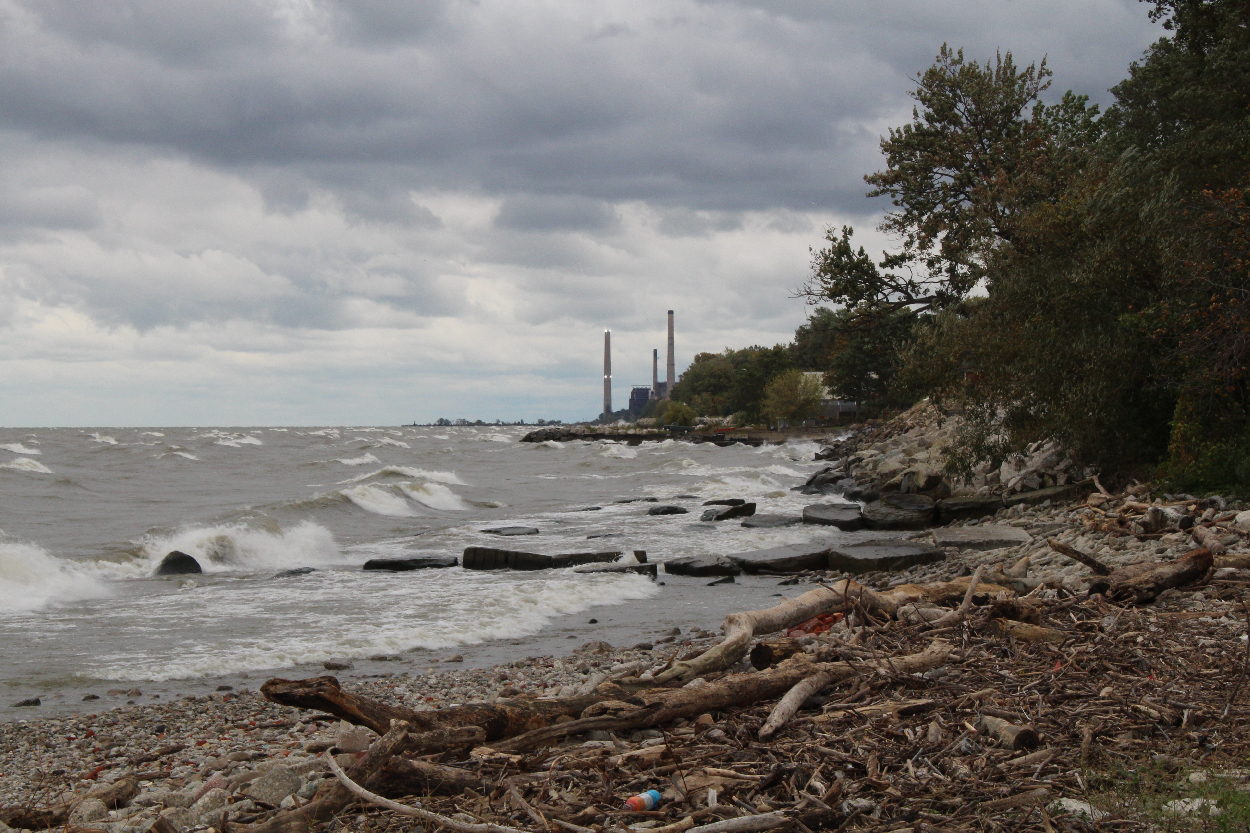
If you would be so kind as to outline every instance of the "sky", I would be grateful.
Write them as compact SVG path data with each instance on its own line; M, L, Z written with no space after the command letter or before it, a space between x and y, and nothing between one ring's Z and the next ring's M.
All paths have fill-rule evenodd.
M631 384L650 384L652 349L665 350L666 310L675 309L678 372L699 352L787 342L811 310L795 294L828 227L851 224L874 254L891 243L874 230L888 204L866 198L863 176L882 167L880 136L911 117L909 92L944 42L981 61L1010 50L1019 66L1047 58L1055 97L1070 88L1101 102L1161 30L1136 0L628 0L420 0L0 0L0 426L95 426L404 424L437 418L590 420L602 409L602 331L612 330L615 407L626 405Z

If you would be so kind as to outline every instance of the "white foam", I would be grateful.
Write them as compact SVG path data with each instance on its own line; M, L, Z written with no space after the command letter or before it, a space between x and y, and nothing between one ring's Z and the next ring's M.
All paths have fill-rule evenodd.
M400 440L396 440L389 437L380 437L375 440L378 445L384 445L405 448L405 449L410 448L410 445L406 442Z
M27 457L20 457L8 462L0 464L0 469L6 469L23 472L45 474L53 474L52 470L35 460Z
M100 443L108 445L117 445L117 440L111 436L103 435L97 432L87 434L87 436Z
M19 443L11 443L9 444L0 444L0 448L11 452L15 454L40 455L41 450L29 448Z
M185 528L169 535L147 537L140 544L140 559L127 563L98 562L96 569L102 574L118 578L128 578L151 575L164 557L173 550L179 550L194 557L205 573L244 572L273 569L278 570L306 566L320 566L342 562L341 553L331 533L317 524L305 521L285 531L280 528L268 530L254 528L241 523Z
M36 610L55 604L108 596L107 584L77 565L55 557L36 545L0 541L0 613Z
M365 465L371 463L380 463L380 460L370 453L366 453L365 455L355 458L341 459L337 459L338 462L348 466L356 466Z
M163 437L166 435L162 432L150 431L141 432L141 436Z
M444 510L467 510L469 507L462 498L443 485L436 483L426 483L420 486L412 484L401 484L400 489L410 498L430 508Z
M536 444L535 447L538 448L561 449L565 447L565 444L559 441L553 440L547 440Z
M197 461L200 459L198 457L188 452L180 450L175 450L170 453L173 455L182 457L190 460Z
M340 493L358 507L374 514L392 517L414 517L418 514L407 500L383 487L368 485L362 485L342 490Z
M490 433L478 437L479 440L485 441L511 443L514 439L513 437L500 433Z
M237 607L270 609L275 623L261 633L244 633L197 644L193 652L178 646L161 655L102 654L90 674L104 679L157 681L222 675L322 662L333 657L359 658L380 654L395 654L419 648L435 649L537 634L556 617L579 613L597 605L614 605L658 594L658 585L643 576L575 576L566 571L540 578L505 576L469 576L461 569L429 571L417 581L360 572L322 571L302 581L282 583L279 597L275 587L231 587L229 610L216 614L219 588L191 585L184 593L153 599L152 611L163 619L180 620L192 606L198 617L230 616ZM327 596L351 598L358 601L334 617L335 627L308 627L305 611L317 609ZM209 621L205 626L221 632L223 622Z
M386 476L399 476L443 483L451 485L469 485L453 472L439 471L430 471L413 467L401 466L386 466L381 469L346 480L340 483L355 483L375 477Z
M315 431L307 432L306 436L332 437L337 438L340 434L340 429L328 428Z
M605 445L599 452L600 456L604 457L622 459L632 459L637 457L638 453L635 449L622 445L613 444L611 445Z

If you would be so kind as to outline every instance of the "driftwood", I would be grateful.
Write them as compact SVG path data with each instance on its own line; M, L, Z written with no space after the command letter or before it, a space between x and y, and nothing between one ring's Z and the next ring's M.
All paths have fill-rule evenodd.
M1194 541L1201 547L1209 550L1214 558L1226 555L1226 549L1222 541L1222 537L1217 530L1207 527L1195 525L1191 532Z
M980 719L981 726L985 733L993 736L1005 747L1013 749L1035 749L1040 743L1040 739L1036 731L1031 726L1015 724L999 717L984 715Z
M992 618L987 621L984 632L1004 638L1010 638L1027 643L1038 643L1063 644L1070 636L1061 630L1005 618Z
M254 825L232 827L233 833L307 833L315 824L330 819L348 805L352 800L352 793L337 782L327 782L322 785L314 799L302 807L279 812L265 821ZM353 764L349 771L355 781L366 781L400 750L407 738L409 724L397 720L378 741L373 744L365 755Z
M1053 550L1087 566L1096 574L1100 576L1111 576L1112 570L1093 557L1057 540L1050 536L1046 542Z
M1131 565L1115 571L1109 576L1090 585L1090 593L1103 593L1111 600L1143 604L1153 601L1164 590L1181 587L1202 579L1212 567L1214 562L1210 551L1206 549L1196 549L1190 551L1180 558L1169 562L1151 562Z
M429 794L458 795L466 789L481 791L483 787L480 776L466 770L425 761L406 758L397 755L385 761L375 775L368 780L367 785L373 790L384 795L400 795Z
M677 680L687 682L701 676L731 667L746 655L754 637L791 628L822 614L859 609L868 615L892 618L901 606L909 603L946 601L966 594L971 582L970 578L919 585L903 585L884 592L875 591L847 578L830 585L825 585L767 609L734 613L727 616L722 626L725 636L721 642L693 659L676 662L668 669L655 677L657 684ZM981 585L980 592L990 595L1011 591L999 585Z
M750 651L750 661L753 667L760 670L770 667L802 651L802 646L798 639L787 637L759 641Z

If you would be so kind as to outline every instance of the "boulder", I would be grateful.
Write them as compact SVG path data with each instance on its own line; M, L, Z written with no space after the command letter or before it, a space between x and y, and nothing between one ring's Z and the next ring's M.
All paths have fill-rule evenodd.
M506 537L534 535L540 534L538 528L517 526L508 526L481 530L482 532Z
M275 765L264 772L261 776L250 783L246 791L247 797L259 803L273 807L278 807L284 799L298 791L303 785L302 778L286 766Z
M861 509L858 504L837 504L823 503L810 505L804 508L802 518L803 523L832 526L845 531L852 531L860 529L864 526L864 519Z
M434 568L445 568L454 567L458 563L455 556L443 556L428 555L400 559L396 558L370 559L363 565L362 569L368 571L381 571L400 572Z
M1250 531L1250 510L1246 510L1238 513L1234 519L1234 524L1243 531Z
M721 521L731 519L738 517L745 517L754 515L756 508L756 503L742 503L738 505L728 506L721 509L711 508L704 511L701 517L701 521Z
M1018 527L1003 525L982 525L971 527L939 528L933 530L934 543L939 547L950 547L971 550L984 551L1027 544L1033 539L1027 531Z
M846 479L846 474L841 468L827 467L810 476L806 482L794 490L804 494L821 494L834 492L837 488L839 482Z
M175 550L165 556L156 569L156 575L167 575L198 574L203 572L202 567L195 558L183 552Z
M933 522L935 501L927 496L916 494L890 494L866 505L862 511L866 526L872 529L883 530L914 530L927 528Z
M682 556L668 560L664 564L665 572L669 574L699 577L708 576L731 576L740 574L742 571L740 567L728 559L720 556L701 555L703 556Z
M109 809L105 802L97 798L87 798L77 804L70 815L70 820L81 825L106 820L109 816Z
M787 516L771 514L758 514L749 517L742 521L741 526L748 528L771 528L796 525L802 522L802 518L795 516Z
M747 502L743 499L735 499L715 499L706 501L702 504L705 506L741 506Z
M41 706L41 699L38 697L33 697L31 698L26 698L13 703L12 707L17 708Z
M373 731L366 727L355 725L341 720L337 731L335 745L341 753L356 753L368 751L376 735Z
M462 566L466 569L477 570L495 570L500 569L533 570L560 568L592 563L609 563L615 561L622 553L618 551L586 553L572 553L551 555L507 550L488 547L471 547L465 548L461 561Z
M190 809L190 813L200 825L217 825L221 820L221 816L227 805L228 794L225 788L215 787L209 790L194 803Z
M965 496L946 498L938 502L936 508L937 522L941 524L947 524L960 520L966 520L993 515L1004 506L1003 499L992 496Z
M611 563L607 564L588 564L575 567L573 571L580 574L613 573L619 574L630 573L636 573L656 578L658 574L658 563Z
M690 511L685 508L673 505L661 505L650 508L647 514L655 516L687 514Z
M792 573L808 570L825 568L831 544L827 542L813 542L813 543L782 546L742 553L727 555L729 559L748 573L756 573L762 571L774 573Z
M878 540L838 546L829 551L825 566L830 569L852 574L857 574L874 571L888 571L905 569L915 565L931 563L945 558L942 550L922 542L899 540Z
M843 483L839 484L842 495L847 501L860 501L869 502L877 500L880 496L880 491L870 484L862 483L849 479Z

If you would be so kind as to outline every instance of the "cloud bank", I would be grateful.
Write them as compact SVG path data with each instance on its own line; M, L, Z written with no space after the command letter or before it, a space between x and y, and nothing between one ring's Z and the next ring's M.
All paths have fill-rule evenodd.
M1049 0L1032 3L693 0L520 4L485 0L210 0L190 5L144 0L0 0L0 382L6 394L0 422L10 425L397 423L446 417L587 419L599 410L601 330L612 328L617 402L626 401L629 383L649 384L651 348L662 347L665 310L677 309L679 365L698 351L786 340L807 312L790 294L807 276L809 253L829 224L851 223L870 233L884 205L865 199L862 176L880 167L879 136L909 118L911 83L945 41L983 60L1002 49L1024 64L1048 56L1057 93L1070 87L1099 101L1159 32L1131 0Z

